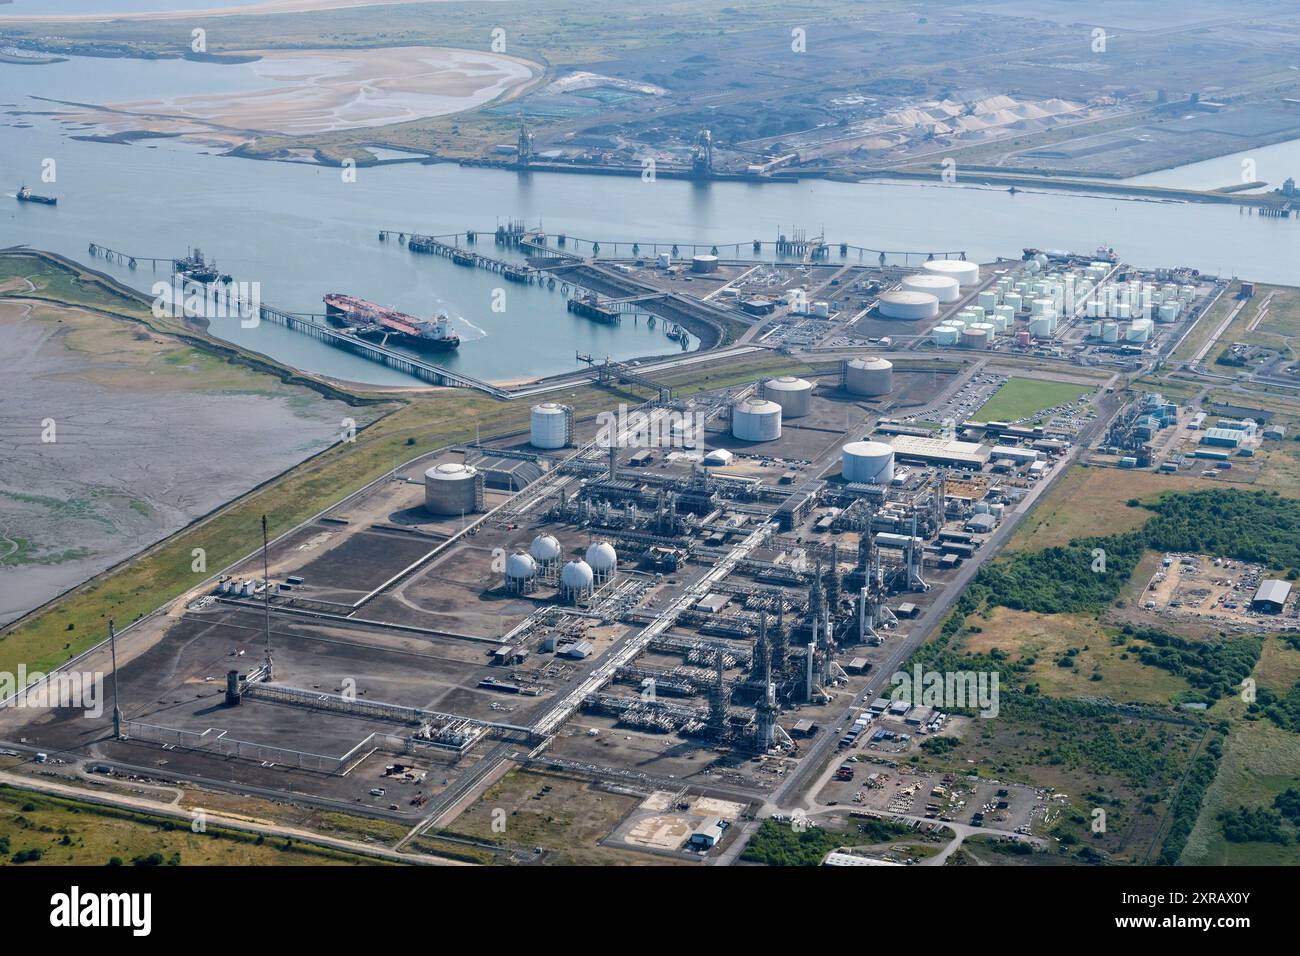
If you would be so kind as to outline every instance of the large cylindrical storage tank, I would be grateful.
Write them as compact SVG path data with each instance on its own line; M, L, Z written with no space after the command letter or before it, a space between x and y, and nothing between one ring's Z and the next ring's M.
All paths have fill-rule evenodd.
M1004 298L1004 304L1010 306L1014 311L1019 312L1023 307L1023 297L1018 293L1007 293Z
M882 317L907 320L920 320L937 318L939 311L939 299L931 293L900 290L884 293L879 300L879 310Z
M748 398L736 404L732 409L732 433L735 438L746 441L769 441L781 437L782 408L777 403L765 399L755 398Z
M714 255L696 255L692 257L691 271L694 273L711 273L716 271L718 267L718 257Z
M961 342L962 348L975 349L988 349L991 342L991 327L984 323L980 323L969 327L962 332Z
M553 402L544 402L533 407L531 412L530 443L535 447L545 449L556 449L565 447L570 442L571 420L571 409L567 406Z
M869 441L849 442L842 447L842 475L846 481L855 483L888 484L893 480L894 450L889 444Z
M447 462L432 467L425 472L425 507L431 514L448 516L472 513L477 510L481 495L482 477L475 467L455 462Z
M1102 338L1105 343L1114 343L1118 342L1119 334L1119 327L1117 322L1109 321L1103 323L1103 333Z
M617 565L617 558L616 551L610 543L602 542L593 543L586 551L585 560L592 572L596 583L602 583L613 578L616 573Z
M934 327L930 332L931 338L935 345L943 347L951 347L957 345L960 339L961 329L956 326L945 323Z
M803 379L791 376L784 376L768 380L764 386L764 398L781 406L782 419L805 416L810 413L813 388L811 383Z
M980 277L980 271L977 264L963 260L932 260L925 263L923 267L929 273L946 276L957 279L960 286L965 287L979 283Z
M889 394L893 388L893 364L882 357L873 356L868 358L850 360L846 365L845 374L845 389L852 394L867 396L877 396Z
M1028 331L1034 338L1045 339L1050 338L1052 333L1052 320L1051 316L1040 316L1032 317L1029 322Z
M994 310L999 303L998 294L995 290L983 290L977 294L977 302L978 306L987 312Z
M951 276L928 273L922 273L904 277L901 284L903 290L908 291L925 293L933 295L942 303L949 303L957 301L960 297L960 288L958 280Z
M590 566L584 560L575 560L567 563L562 569L560 579L560 592L562 597L567 600L574 601L582 600L591 594L594 580L594 575Z
M1127 331L1125 338L1127 342L1134 343L1144 343L1149 340L1153 329L1153 324L1152 320L1143 318L1133 320Z

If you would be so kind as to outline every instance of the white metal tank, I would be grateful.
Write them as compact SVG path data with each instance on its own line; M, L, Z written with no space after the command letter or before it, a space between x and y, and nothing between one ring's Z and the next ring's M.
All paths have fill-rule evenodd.
M882 317L907 320L920 320L937 318L939 311L939 299L932 293L901 290L884 293L879 300L879 310Z
M529 552L530 556L542 567L548 566L559 560L562 554L562 550L560 544L556 538L548 534L540 534L534 538L530 545Z
M533 407L531 411L530 443L535 447L545 449L556 449L565 447L571 441L572 412L571 407L554 402L544 402Z
M894 472L894 450L889 444L870 441L850 442L842 447L842 475L846 481L856 483L887 484L892 481Z
M960 286L965 287L979 283L980 273L979 266L975 263L962 260L933 260L925 263L923 267L925 271L935 274L948 276L957 279Z
M477 510L482 488L482 477L475 467L456 462L447 462L432 467L425 472L425 509L435 515L458 515L471 513Z
M508 587L518 590L524 590L531 586L537 575L537 562L528 554L519 552L511 555L507 560L505 570L506 583Z
M1149 340L1153 329L1153 324L1152 320L1144 318L1134 319L1130 325L1125 336L1126 341L1132 343L1143 343Z
M617 567L617 555L615 549L610 543L603 541L592 544L587 550L585 556L585 562L590 568L597 582L603 582L615 574Z
M904 277L901 283L903 290L930 294L935 296L940 303L949 303L957 301L960 297L960 288L958 280L952 276L929 273L921 273Z
M994 290L981 290L977 296L977 302L979 306L987 312L995 309L999 303L998 293Z
M783 376L766 381L764 385L764 398L781 406L783 419L805 416L810 413L813 388L811 383L803 379L791 376Z
M1052 333L1052 320L1051 316L1046 315L1031 317L1028 328L1031 335L1036 338L1045 339L1050 338Z
M1013 292L1007 293L1004 297L1004 304L1011 307L1014 311L1019 312L1023 307L1023 298L1021 294Z
M853 394L868 396L888 395L893 389L893 364L886 359L876 356L851 360L846 363L845 372L845 386L847 391Z
M934 327L929 334L934 344L944 347L951 347L958 344L961 332L959 327L945 323Z
M567 563L562 569L560 579L560 588L562 596L570 600L577 600L588 596L591 592L594 580L594 575L590 566L584 560L575 560Z
M765 399L750 397L736 404L732 409L732 433L735 438L746 441L769 441L781 437L782 410L779 404Z
M1108 321L1103 324L1103 329L1102 338L1104 343L1114 343L1118 342L1119 334L1119 328L1118 323L1112 321Z

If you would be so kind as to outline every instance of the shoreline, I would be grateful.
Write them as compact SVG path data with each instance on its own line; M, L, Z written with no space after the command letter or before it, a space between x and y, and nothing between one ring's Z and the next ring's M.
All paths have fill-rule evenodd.
M245 6L221 6L217 4L209 8L189 10L163 10L148 12L93 13L0 15L0 27L7 24L74 23L101 23L127 21L180 20L202 17L253 16L294 13L305 13L341 9L408 4L453 2L453 0L269 0ZM165 5L167 0L158 0Z

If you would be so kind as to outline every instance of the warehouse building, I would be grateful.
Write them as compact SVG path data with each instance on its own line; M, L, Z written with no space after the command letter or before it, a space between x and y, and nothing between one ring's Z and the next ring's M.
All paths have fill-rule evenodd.
M1272 579L1262 581L1252 600L1252 609L1263 613L1278 614L1282 612L1291 588L1290 584L1284 581Z
M1235 448L1239 446L1244 435L1243 431L1229 428L1215 427L1207 430L1200 440L1200 444Z
M988 461L989 450L978 443L966 442L930 437L919 437L898 435L891 438L889 442L893 447L897 458L917 461L928 464L939 464L948 466L979 469Z

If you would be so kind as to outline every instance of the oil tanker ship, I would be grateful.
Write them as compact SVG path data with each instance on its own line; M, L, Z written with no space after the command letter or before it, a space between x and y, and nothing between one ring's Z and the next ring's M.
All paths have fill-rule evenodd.
M418 318L351 295L331 292L324 297L327 321L338 327L349 329L360 338L398 345L417 350L441 352L457 349L461 338L452 328L450 319L445 313L440 313L431 321Z

